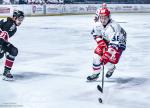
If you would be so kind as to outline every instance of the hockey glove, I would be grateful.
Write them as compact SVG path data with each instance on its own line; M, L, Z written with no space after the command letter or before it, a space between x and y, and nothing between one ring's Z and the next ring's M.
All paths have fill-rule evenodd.
M100 62L105 64L108 63L110 58L111 58L112 54L110 52L106 51L103 55L100 60Z
M100 60L102 63L103 61L105 65L108 61L109 62L115 64L117 64L119 60L122 53L122 50L119 50L111 46L108 48L108 52L107 50L103 55Z
M7 32L5 31L1 31L0 29L0 38L6 40L4 41L8 41L9 36Z
M97 41L98 45L95 50L95 53L101 56L102 56L105 51L107 50L107 46L104 40L100 39L102 40Z

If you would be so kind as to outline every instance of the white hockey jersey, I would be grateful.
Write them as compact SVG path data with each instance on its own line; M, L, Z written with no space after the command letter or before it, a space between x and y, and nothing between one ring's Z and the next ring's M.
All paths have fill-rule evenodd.
M106 27L103 26L100 22L96 22L94 27L91 33L95 39L95 36L99 36L105 40L109 43L108 46L112 46L118 49L125 50L126 48L126 33L124 29L116 22L114 20L110 20Z

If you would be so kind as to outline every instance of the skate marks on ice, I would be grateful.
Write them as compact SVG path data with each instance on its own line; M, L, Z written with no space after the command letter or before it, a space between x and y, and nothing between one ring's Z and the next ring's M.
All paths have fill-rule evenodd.
M130 86L135 86L140 85L144 83L148 80L147 78L137 77L133 77L123 78L119 77L121 78L105 78L104 82L106 82L106 84L112 83L120 85L125 84L132 85ZM86 81L86 82L91 83L100 82L103 80L97 79L99 80L90 81ZM129 85L128 87L130 87Z
M36 72L22 72L14 74L13 73L14 78L13 81L10 82L13 82L18 80L21 81L28 80L42 77L46 77L50 75L49 74ZM4 77L2 76L4 75L0 74L1 77Z
M143 84L147 81L149 80L147 78L139 77L133 77L123 78L119 77L121 78L109 78L111 79L106 82L116 82L116 85L118 89L131 88L137 86L139 86Z
M13 75L15 80L19 80L23 81L24 80L28 80L38 78L44 77L42 78L49 76L49 74L36 72L20 72L22 73L18 73Z
M129 101L131 100L126 100L126 93L129 93L134 91L135 90L140 90L142 86L144 86L147 81L148 83L148 79L147 78L139 77L127 77L129 78L123 77L125 78L110 78L105 81L106 83L104 85L104 92L102 95L99 91L99 96L103 98L103 102L106 104L117 104L119 103L114 103L114 99L115 100L121 101L123 99L125 101ZM134 94L130 94L131 96ZM122 102L119 104L123 104Z
M104 103L110 105L118 106L122 106L122 108L143 108L144 104L149 106L150 105L148 101L147 95L149 91L145 89L145 85L147 85L149 81L149 79L148 78L138 77L131 77L127 78L117 78L116 83L117 84L111 85L107 85L107 83L105 84L103 98ZM143 91L144 88L144 93Z
M105 105L109 104L113 104L113 101L116 100L120 101L121 99L120 96L122 97L123 96L125 97L124 92L133 91L131 90L138 88L136 89L140 89L142 85L143 87L144 85L148 80L147 78L139 77L122 77L116 78L118 77L113 77L111 78L105 78L104 83L104 93L101 93L101 92L97 90L96 93L98 95L92 94L89 96L89 100L95 96L98 100L98 98L102 98L103 102ZM93 86L95 89L98 83L101 87L101 82L100 77L98 80L89 82L90 81L86 81L88 85ZM121 95L119 94L122 94L123 93L123 95ZM96 100L97 102L99 101L97 100ZM126 98L125 99L126 102ZM114 97L116 98L113 98Z
M144 85L144 83L148 81L148 79L147 78L139 77L120 77L118 78L105 78L104 87L104 92L102 95L96 88L97 84L100 84L101 86L101 80L98 79L97 81L93 81L90 83L91 82L87 82L89 83L85 82L86 83L88 84L85 84L89 86L89 89L87 86L87 89L82 91L83 90L79 90L81 91L80 93L75 95L69 98L73 99L77 99L83 101L93 101L93 103L97 102L98 104L98 100L97 100L100 96L103 100L103 102L105 105L109 104L113 104L114 99L115 100L117 100L121 101L120 94L122 94L123 91L123 93L122 97L124 94L124 92L127 92L133 89L139 88ZM125 100L126 102L126 97ZM113 98L114 97L116 98Z
M45 79L50 78L53 79L51 78L61 77L76 78L80 79L80 77L71 75L61 74L59 74L55 73L57 74L50 73L46 73L32 72L21 72L19 73L13 74L14 78L14 81L22 81L33 80L31 81L35 80L39 80L37 79L45 80L43 79L47 78ZM0 74L1 77L3 75L1 74Z
M18 63L23 62L23 63L28 62L34 61L35 60L50 59L64 55L62 54L57 52L57 50L60 50L58 49L51 49L51 53L47 53L37 52L40 50L36 51L32 52L34 51L30 52L32 51L19 51L22 53L19 59ZM41 56L42 54L42 58Z
M52 65L55 65L53 66L57 68L54 68L54 71L63 73L67 74L65 73L75 73L80 71L78 67L79 67L79 65L71 63L56 63ZM60 67L57 67L58 66Z

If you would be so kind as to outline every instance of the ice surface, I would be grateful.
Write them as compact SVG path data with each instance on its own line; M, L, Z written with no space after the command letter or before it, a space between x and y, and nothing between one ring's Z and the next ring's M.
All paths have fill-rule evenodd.
M88 83L86 80L87 75L91 74L92 68L91 70L92 63L93 49L95 45L93 38L90 34L93 23L93 15L60 16L40 17L27 17L22 24L15 35L10 41L19 49L19 53L16 59L12 72L14 75L16 80L13 82L9 82L0 80L0 107L5 107L10 106L10 108L16 107L27 108L149 108L150 106L150 92L149 94L150 88L150 65L149 67L150 55L149 57L150 52L149 47L150 49L150 14L146 13L127 14L125 13L123 14L112 14L112 18L121 24L122 27L126 30L128 35L127 42L127 48L125 52L124 52L115 72L109 80L105 78L104 91L103 98L104 104L98 103L98 99L101 95L99 91L98 92L96 88L97 84L101 84L100 79L96 82ZM3 70L4 59L0 61L1 74Z

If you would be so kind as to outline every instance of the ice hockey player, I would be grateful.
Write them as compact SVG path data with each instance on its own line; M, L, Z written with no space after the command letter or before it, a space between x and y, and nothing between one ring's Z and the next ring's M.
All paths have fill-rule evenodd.
M107 4L105 3L103 3L100 8L96 10L96 13L94 17L94 21L97 22L99 19L99 13L102 8L107 8Z
M122 53L126 48L126 33L125 31L118 23L111 19L110 13L109 9L105 8L102 8L99 13L99 20L95 25L92 31L92 34L97 44L97 46L95 49L93 59L93 74L87 77L87 80L92 81L92 80L96 80L99 76L99 75L102 70L102 66L107 64L108 72L107 71L106 76L107 78L111 77L115 69L116 69L115 64L117 64L120 58Z
M22 11L16 10L13 12L13 16L11 17L7 17L7 18L6 22L5 19L2 19L0 22L0 58L3 58L5 54L6 59L5 62L5 63L3 75L3 79L6 80L13 80L13 76L10 72L11 69L13 65L15 58L16 57L18 53L18 49L12 44L9 42L9 38L10 38L15 34L17 30L17 26L21 26L20 25L24 19L24 13Z

